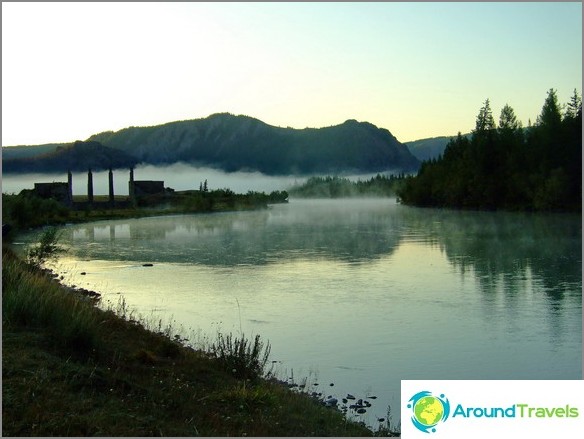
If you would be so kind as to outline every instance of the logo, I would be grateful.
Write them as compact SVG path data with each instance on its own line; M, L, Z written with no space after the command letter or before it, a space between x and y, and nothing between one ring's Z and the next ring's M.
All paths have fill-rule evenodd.
M410 398L407 408L412 410L412 415L411 420L414 426L419 430L426 433L436 432L436 425L447 420L450 413L450 403L443 393L437 396L428 391L421 391Z

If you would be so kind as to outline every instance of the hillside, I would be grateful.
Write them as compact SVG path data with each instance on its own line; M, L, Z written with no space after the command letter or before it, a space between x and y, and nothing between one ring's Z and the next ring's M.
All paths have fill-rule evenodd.
M410 172L418 169L419 161L388 130L377 127L369 123L349 120L340 125L323 128L296 129L275 127L253 118L222 113L199 119L173 122L162 125L147 127L129 127L116 132L104 132L91 136L88 141L97 142L107 149L107 159L122 164L132 162L156 165L182 162L218 168L230 172L241 170L258 171L268 175L331 173L364 173L389 171ZM4 162L3 167L4 172L21 172L23 165L14 161L3 147ZM104 162L96 159L95 154L79 156L78 165L85 169L90 166L87 162L92 156L96 165ZM73 144L74 150L79 145Z
M426 138L408 142L404 142L410 151L418 160L423 161L438 158L444 151L450 140L457 136L439 136L441 137ZM470 136L470 134L466 134L465 137Z
M8 173L31 172L51 172L84 171L90 168L94 170L101 170L110 168L126 168L137 165L137 160L121 151L112 149L94 141L77 141L71 144L55 145L40 145L36 150L34 146L26 147L2 148L2 171ZM17 151L22 148L26 149L22 152Z

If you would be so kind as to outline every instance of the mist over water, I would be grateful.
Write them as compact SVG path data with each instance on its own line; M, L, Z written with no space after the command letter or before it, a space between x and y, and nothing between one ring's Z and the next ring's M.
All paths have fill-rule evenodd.
M247 193L248 191L269 192L276 190L284 190L297 183L301 183L306 179L302 177L288 176L267 176L257 172L238 172L228 173L216 169L204 167L195 167L185 164L175 164L167 166L137 166L134 171L134 180L151 180L164 181L165 186L178 190L188 190L199 189L200 183L207 179L209 190L229 188L237 193ZM67 174L2 174L2 193L18 193L23 189L34 189L34 183L49 182L67 182ZM128 195L129 169L119 169L114 171L114 190L117 195ZM108 171L93 172L93 178L94 194L108 195L109 182ZM73 176L73 195L87 195L87 172L75 172Z
M296 200L261 211L161 217L80 224L63 228L63 243L70 248L57 267L68 283L102 292L104 302L116 303L121 296L144 316L175 320L174 326L213 337L216 331L263 335L272 345L272 359L282 377L309 378L309 384L320 383L314 389L342 399L348 392L361 397L374 395L378 397L363 419L375 426L376 417L385 417L388 404L399 419L400 379L581 379L582 371L581 216L575 215L469 212L408 208L388 199L368 200Z
M241 171L229 173L217 169L206 167L196 167L188 164L181 163L165 166L140 165L135 168L134 175L135 180L149 180L164 181L165 187L169 187L178 191L198 189L200 184L206 179L210 190L229 188L236 193L246 193L250 191L267 192L286 190L294 185L304 183L308 176L268 176L258 172L245 172ZM67 174L26 173L28 174L2 174L2 193L18 193L24 189L34 189L34 183L67 182ZM118 169L113 171L114 175L114 191L116 195L129 195L129 169ZM109 178L108 171L93 172L93 185L95 195L107 195L109 190ZM87 195L87 172L76 172L72 174L74 195ZM359 179L369 179L377 173L358 175L346 175L345 177L355 181Z

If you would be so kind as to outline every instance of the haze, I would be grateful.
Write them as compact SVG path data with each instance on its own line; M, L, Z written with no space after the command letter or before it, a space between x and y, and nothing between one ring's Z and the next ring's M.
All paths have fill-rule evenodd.
M582 4L578 2L476 3L31 3L2 2L2 146L84 140L96 132L206 117L217 112L251 115L272 125L298 128L331 126L352 118L389 129L401 142L470 131L482 102L490 97L494 115L508 102L525 125L538 116L549 88L556 88L561 102L567 102L575 87L582 91Z

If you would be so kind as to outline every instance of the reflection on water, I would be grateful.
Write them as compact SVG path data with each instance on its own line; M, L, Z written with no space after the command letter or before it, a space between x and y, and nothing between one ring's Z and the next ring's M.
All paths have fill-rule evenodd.
M376 405L368 411L368 423L385 416L388 403L398 417L400 379L581 379L582 371L581 216L508 213L460 212L409 208L387 200L292 201L287 205L278 205L264 211L166 217L102 222L64 227L64 242L71 247L60 268L71 283L103 292L105 300L116 300L121 291L127 302L145 314L172 316L177 324L212 335L216 330L263 334L272 343L272 358L281 362L281 373L335 382L334 388L324 390L342 399L344 393L377 393Z

